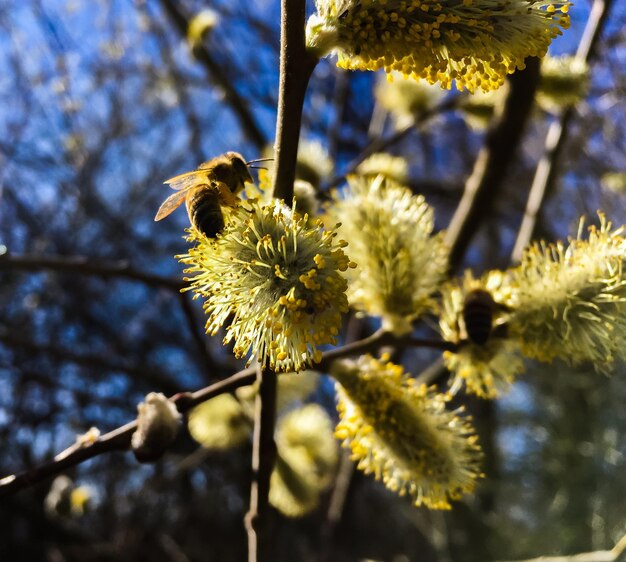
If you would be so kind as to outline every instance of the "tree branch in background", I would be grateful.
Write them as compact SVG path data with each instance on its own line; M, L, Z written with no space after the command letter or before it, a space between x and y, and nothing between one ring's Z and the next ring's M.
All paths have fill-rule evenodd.
M178 292L185 287L185 283L181 280L174 278L162 276L141 271L134 268L125 260L113 262L103 262L80 256L36 255L13 255L6 253L0 255L0 270L14 270L31 271L49 270L76 274L93 275L105 278L123 278L140 282L153 287L166 289Z
M188 296L180 292L186 285L184 281L175 278L156 275L135 269L125 260L113 262L101 262L81 256L37 255L13 255L6 253L0 256L0 270L13 270L34 272L44 270L84 275L92 275L107 279L114 278L120 278L138 282L155 288L166 289L176 293L185 316L193 339L204 364L205 369L208 374L216 372L217 367L206 345L206 337L203 331L198 329L198 325Z
M266 146L267 141L249 108L247 104L241 97L219 65L214 59L208 49L203 45L194 46L193 54L198 61L204 66L210 78L223 92L225 101L229 104L239 121L245 134L260 152ZM179 4L173 0L161 0L161 5L182 37L187 37L190 18L184 13Z
M0 497L11 494L23 489L106 452L128 450L133 432L138 428L135 420L101 436L90 445L78 448L74 445L57 455L54 460L20 473L0 479ZM397 346L406 345L434 347L440 349L455 349L456 345L436 340L420 340L409 337L398 338L390 333L381 330L361 340L324 353L321 362L313 367L322 373L328 370L333 361L358 354L373 352L383 346L393 344ZM256 368L247 368L227 378L192 393L186 392L176 394L169 399L176 405L179 412L185 413L195 406L226 392L231 392L240 387L251 385L257 377Z
M387 137L375 139L366 146L357 157L353 159L342 173L332 178L323 186L323 190L327 190L338 185L349 175L355 172L359 165L370 156L378 152L384 151L404 138L413 131L424 125L433 118L443 113L456 109L463 95L456 95L454 96L449 96L443 101L434 107L424 111L415 118L412 123L396 130L393 134Z
M271 370L258 368L257 379L259 386L255 399L252 463L252 476L249 511L246 515L245 522L248 538L248 562L257 562L257 560L269 560L269 542L267 534L267 514L269 506L269 492L271 475L276 457L276 446L274 438L276 411L277 374Z
M499 117L487 133L485 144L479 153L472 172L466 181L464 193L446 232L446 241L450 247L450 263L452 271L459 266L467 249L486 216L491 210L510 164L515 157L526 124L531 114L535 92L539 79L539 59L529 58L526 62L526 69L510 76L508 82L510 89Z
M0 326L0 342L12 348L20 348L33 353L42 353L61 361L66 361L89 368L103 369L109 371L125 372L136 380L143 381L157 390L169 393L173 393L179 390L174 380L165 373L148 366L137 367L127 363L117 363L103 355L99 355L78 353L70 349L63 348L55 344L48 343L44 344L34 342L29 338L17 335L7 328Z
M544 152L536 170L529 193L526 207L511 257L511 261L515 263L520 261L523 251L531 241L539 213L547 193L551 192L556 176L556 171L568 133L569 127L575 114L575 107L567 107L551 125L546 136ZM588 62L593 56L613 0L595 0L575 57L582 62Z

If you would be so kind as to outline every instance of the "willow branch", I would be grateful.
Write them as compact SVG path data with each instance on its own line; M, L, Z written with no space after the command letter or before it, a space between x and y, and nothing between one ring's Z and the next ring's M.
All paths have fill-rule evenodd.
M281 0L281 38L279 92L276 129L276 138L274 150L276 163L273 192L274 197L283 199L290 204L292 199L303 107L308 82L317 63L317 59L307 51L305 43L305 0Z
M205 46L201 44L193 47L193 55L205 68L210 78L221 90L224 94L225 101L229 104L239 121L247 137L254 143L258 150L262 150L266 144L266 139L260 128L249 109L248 105L233 86L229 78ZM182 11L179 3L172 0L161 0L161 4L181 36L186 38L190 21L186 14Z
M511 76L508 81L510 90L501 113L494 126L489 129L485 140L485 144L479 153L472 172L466 182L463 195L446 232L446 242L451 247L450 258L451 269L456 268L460 263L475 234L483 222L484 217L492 208L509 166L516 154L525 125L530 116L535 92L539 78L539 59L531 58L526 60L526 69Z
M274 438L276 411L277 374L271 370L258 368L257 377L259 390L255 398L255 404L252 461L252 478L249 509L245 521L248 538L248 562L268 559L269 543L267 535L267 514L269 506L269 492L271 475L276 457L276 446Z
M128 450L131 437L137 427L136 421L132 421L101 436L90 445L79 447L74 445L58 454L53 460L20 473L0 479L0 497L12 494L62 472L87 460L108 452ZM324 353L321 362L313 367L318 371L326 371L335 360L365 353L373 352L386 345L428 345L439 349L443 347L441 341L419 340L411 338L398 338L387 332L379 331L361 340ZM229 377L194 392L177 393L170 398L180 413L186 413L192 408L214 397L254 383L257 375L255 368L246 368ZM455 349L454 344L445 343L451 349Z
M569 107L562 112L558 118L550 126L546 137L543 154L538 164L530 189L524 214L512 253L511 259L514 263L520 261L523 251L531 241L539 213L548 192L550 192L555 180L557 168L565 143L570 125L575 114L575 107ZM582 62L588 62L593 56L613 0L595 0L580 43L576 55L576 59Z
M621 556L626 550L626 535L624 535L611 550L594 551L572 555L558 556L541 556L537 558L523 560L517 562L618 562Z

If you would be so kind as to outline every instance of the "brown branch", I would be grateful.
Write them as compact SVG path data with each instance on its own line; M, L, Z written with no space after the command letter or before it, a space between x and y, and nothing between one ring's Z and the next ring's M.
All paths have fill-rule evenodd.
M514 73L509 79L509 92L500 117L487 133L484 147L480 150L472 172L466 181L464 193L446 232L446 241L451 248L450 257L451 268L455 269L460 263L475 234L481 225L485 216L492 209L510 164L515 157L525 125L530 116L535 92L539 78L539 59L531 58L526 60L526 70Z
M37 255L13 255L6 253L0 256L0 270L13 270L32 271L49 270L84 275L93 275L105 278L125 278L132 281L140 282L153 287L162 288L178 292L185 286L184 282L177 279L144 272L133 268L127 261L123 260L112 262L100 262L81 256Z
M567 137L570 125L575 115L575 107L568 107L550 126L545 141L544 152L538 164L530 189L524 214L511 256L511 261L515 263L520 261L524 250L531 241L539 213L547 194L551 191L556 178L557 168ZM595 0L580 43L576 55L576 59L587 63L595 53L595 49L608 15L613 0Z
M334 538L341 520L355 470L355 464L351 457L351 453L342 448L341 452L340 463L325 520L320 535L321 546L318 558L319 562L330 562L334 544Z
M255 400L252 463L252 478L249 510L246 515L245 522L248 538L248 562L254 562L271 559L269 555L269 542L267 534L267 514L269 506L269 492L271 475L276 457L276 445L274 439L276 408L277 374L271 370L258 368L257 377L259 388Z
M229 104L239 121L246 135L255 145L260 152L268 142L250 111L247 104L239 94L222 68L212 56L208 48L201 44L193 47L193 55L205 68L210 78L223 92L225 101ZM190 21L189 17L183 12L178 2L171 0L161 0L161 4L181 36L186 38Z
M611 550L595 551L572 555L558 556L541 556L536 558L519 561L517 562L618 562L621 556L626 550L626 535L624 535Z
M274 197L284 199L289 205L292 199L303 106L308 83L318 60L307 51L305 43L305 0L281 0L281 38L279 94L276 129L276 138L274 150L276 162L273 191Z
M272 192L274 197L284 199L288 204L292 201L303 106L308 83L318 60L308 53L305 44L305 0L281 0L281 18L279 92L274 152L275 170ZM277 376L271 369L259 368L257 377L259 388L255 401L252 465L253 476L251 486L249 510L245 519L248 538L248 561L269 560L269 541L267 535L267 513L269 505L269 491L270 479L276 456L276 446L274 440Z
M92 445L79 448L71 447L60 453L51 461L17 474L0 479L0 497L12 494L92 458L107 452L128 450L131 437L137 427L135 420L99 437ZM399 339L386 332L378 331L367 338L324 353L321 362L313 367L322 372L327 370L333 361L346 357L374 351L385 345L395 344L400 346L405 340L409 345L428 344L440 348L441 342L425 340L416 340L411 338ZM185 392L176 394L169 399L176 404L178 411L184 413L199 404L226 392L231 392L240 387L250 385L256 380L256 368L247 368L227 378L192 393Z
M80 463L104 453L115 451L123 451L129 448L132 435L137 428L137 421L132 421L101 436L91 445L80 447L73 445L60 453L51 461L17 474L0 479L0 497L11 494L44 480ZM255 378L255 369L246 369L226 379L213 384L194 393L180 393L171 398L181 413L185 413L194 406L218 395L253 383Z

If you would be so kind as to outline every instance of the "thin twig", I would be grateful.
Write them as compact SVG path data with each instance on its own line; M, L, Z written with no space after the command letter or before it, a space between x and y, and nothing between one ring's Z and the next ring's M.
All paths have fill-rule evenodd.
M545 141L544 152L538 164L530 189L524 214L511 256L511 261L515 263L520 261L524 250L532 239L539 213L547 194L550 192L555 180L558 163L564 147L570 125L575 114L575 107L569 107L563 111L557 119L550 125ZM576 54L576 60L587 63L593 55L613 0L595 0L592 7L583 35Z
M288 203L292 201L299 138L304 100L310 77L317 63L317 59L308 53L305 44L305 0L281 0L280 71L275 144L274 148L275 170L272 192L274 197L283 199ZM269 503L269 483L276 456L276 446L274 440L274 430L276 414L276 399L277 375L271 369L259 368L257 379L260 388L255 399L252 468L253 476L251 486L249 510L245 519L248 538L248 562L268 559L269 541L267 537L267 514Z
M340 184L345 177L355 172L359 165L367 158L373 154L387 149L400 141L413 131L417 130L428 122L433 118L443 113L453 110L457 108L462 97L457 95L448 97L434 107L420 113L410 124L398 129L388 137L375 139L368 144L348 165L342 173L331 178L323 187L322 191L325 191Z
M355 464L351 457L350 453L342 448L341 453L340 464L335 481L325 521L320 534L321 549L318 558L320 562L326 562L330 560L333 548L333 540L342 517L348 494L352 481L355 468Z
M11 348L19 348L34 353L41 353L61 361L65 361L91 368L96 368L111 371L118 371L127 373L137 380L141 380L164 392L172 393L178 390L175 381L164 372L149 366L136 366L124 362L117 363L102 355L82 353L60 346L54 343L37 343L26 337L21 336L18 331L8 329L0 325L0 342Z
M179 300L184 314L193 340L203 361L206 370L207 378L215 378L215 374L219 368L210 352L207 344L208 340L206 334L198 322L196 318L189 293L179 293Z
M128 450L130 444L131 436L137 428L137 421L132 421L101 436L90 445L76 448L75 444L56 455L53 460L20 473L0 479L0 497L11 494L30 486L90 459L107 452ZM231 391L239 387L253 384L255 377L255 370L251 368L239 372L226 379L213 384L194 393L180 393L171 398L181 413L185 413L194 406L223 393Z
M136 421L132 421L101 436L90 445L67 452L68 448L60 453L51 461L17 474L0 479L0 497L11 494L23 489L106 452L128 450L131 437L137 427ZM176 405L179 412L185 413L195 406L224 393L231 392L240 387L250 385L256 380L256 368L247 368L231 376L192 393L186 392L176 394L169 399ZM402 345L404 341L413 346L421 340L399 339L387 332L379 331L364 339L324 353L321 362L312 368L325 372L335 360L364 353L373 352L382 346L391 344ZM439 346L439 342L424 340L420 342Z

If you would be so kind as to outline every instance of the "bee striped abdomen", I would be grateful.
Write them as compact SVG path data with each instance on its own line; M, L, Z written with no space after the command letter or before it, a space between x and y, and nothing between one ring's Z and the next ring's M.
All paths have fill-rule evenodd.
M218 196L211 190L201 188L190 197L187 202L188 213L190 221L198 230L210 238L214 238L224 229L225 223Z
M492 332L494 312L496 304L492 296L488 291L480 289L476 289L467 294L465 300L462 314L468 338L472 342L479 345L485 344Z

